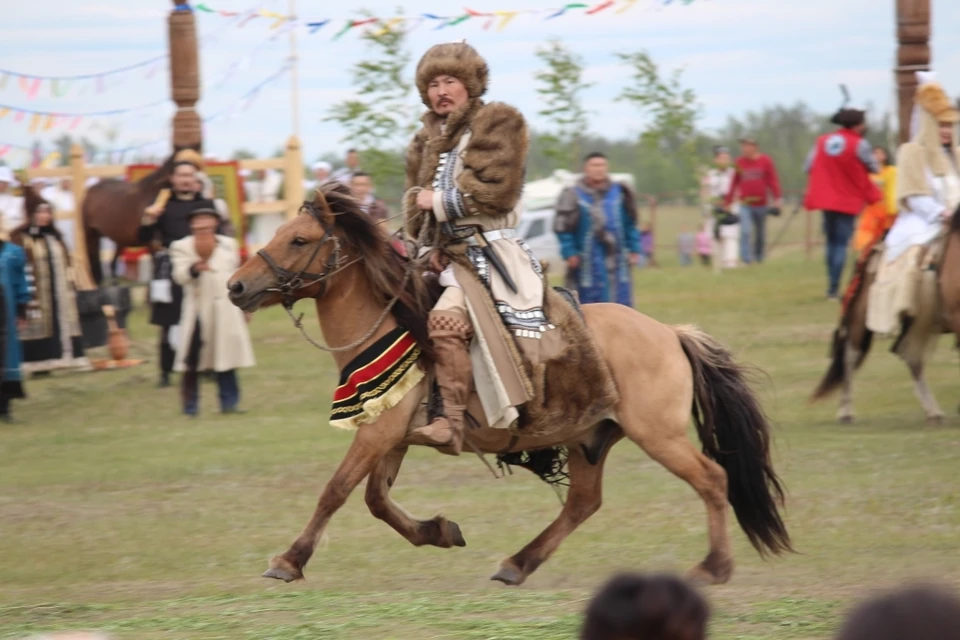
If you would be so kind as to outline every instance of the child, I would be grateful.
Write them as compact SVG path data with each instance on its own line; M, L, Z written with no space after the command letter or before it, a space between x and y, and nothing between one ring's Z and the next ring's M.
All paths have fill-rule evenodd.
M695 240L694 235L690 233L686 225L682 225L680 233L677 240L679 256L681 266L688 266L692 264L692 257L694 250Z
M713 251L713 241L709 229L710 223L705 221L700 230L696 235L695 243L697 253L703 266L710 266L711 262L711 258Z

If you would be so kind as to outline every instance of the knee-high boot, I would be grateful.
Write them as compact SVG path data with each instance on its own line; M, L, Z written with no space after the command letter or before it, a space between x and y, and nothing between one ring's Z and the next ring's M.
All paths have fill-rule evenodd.
M428 331L436 354L435 373L443 405L443 415L424 427L414 430L413 434L420 436L429 444L440 447L449 447L456 456L461 452L465 428L464 415L472 381L472 367L468 346L473 330L467 318L458 313L437 311L429 313L428 322Z

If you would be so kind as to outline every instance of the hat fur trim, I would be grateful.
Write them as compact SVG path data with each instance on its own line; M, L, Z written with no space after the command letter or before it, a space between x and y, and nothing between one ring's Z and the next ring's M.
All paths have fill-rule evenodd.
M465 43L447 43L433 46L424 55L418 64L416 72L416 82L422 101L427 107L431 107L428 95L429 84L435 78L441 75L451 75L463 83L471 99L476 99L485 94L488 85L489 69L486 62L473 47Z
M953 123L960 121L960 113L940 85L935 83L931 83L920 87L917 91L915 100L918 105L936 118L938 122Z

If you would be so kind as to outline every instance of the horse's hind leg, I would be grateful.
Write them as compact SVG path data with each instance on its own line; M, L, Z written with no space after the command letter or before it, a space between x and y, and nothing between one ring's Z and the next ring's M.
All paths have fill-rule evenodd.
M707 511L709 551L705 559L690 571L690 578L709 584L724 584L730 579L734 566L729 536L727 530L727 475L721 466L698 451L686 434L686 420L673 420L672 425L654 429L648 421L627 416L621 417L621 425L625 434L654 459L675 475L689 483L703 500Z
M491 578L509 585L519 585L553 554L567 536L601 507L603 466L612 443L602 452L596 464L591 466L580 446L569 447L568 467L570 484L567 499L560 514L544 531L517 553L503 561L499 571Z
M915 395L923 407L928 422L932 424L939 424L943 422L945 415L932 392L927 385L924 375L924 364L922 360L917 361L907 361L907 365L911 373L914 383L914 391Z
M860 350L856 348L848 337L843 348L843 377L840 401L840 406L837 415L838 420L843 423L852 423L855 419L855 414L853 398L853 380L855 372L855 365L861 354Z
M416 520L399 505L391 499L389 493L395 481L408 449L404 446L393 449L377 465L368 478L365 495L365 501L371 513L377 518L385 522L415 546L430 545L446 548L455 546L462 547L466 545L458 525L441 516L425 521Z

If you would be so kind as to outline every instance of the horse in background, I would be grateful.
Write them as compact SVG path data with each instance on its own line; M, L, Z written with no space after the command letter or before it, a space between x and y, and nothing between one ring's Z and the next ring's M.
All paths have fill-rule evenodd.
M946 231L945 244L934 270L921 271L922 278L934 278L935 282L918 285L917 317L912 318L891 347L891 351L905 362L913 379L915 395L925 411L927 421L932 424L941 424L945 416L924 377L925 363L935 350L938 338L943 333L954 333L960 347L960 208L957 208ZM844 310L832 338L830 366L809 400L814 403L841 389L840 407L836 416L841 423L852 423L855 418L853 395L853 376L865 361L873 342L874 334L867 326L867 308L870 290L883 256L882 239L859 260L844 300Z
M111 276L116 277L117 262L125 248L142 245L138 237L138 231L144 211L156 198L162 188L166 186L172 171L175 155L171 154L160 167L136 182L130 182L117 178L104 179L89 188L86 192L82 206L83 232L85 236L88 260L94 282L98 285L102 284L104 277L100 256L100 238L107 238L116 243L116 250L111 265Z

